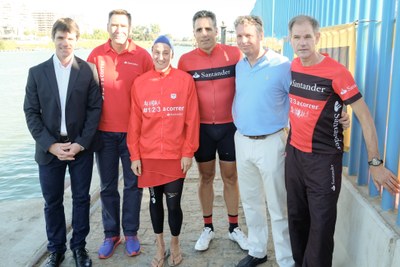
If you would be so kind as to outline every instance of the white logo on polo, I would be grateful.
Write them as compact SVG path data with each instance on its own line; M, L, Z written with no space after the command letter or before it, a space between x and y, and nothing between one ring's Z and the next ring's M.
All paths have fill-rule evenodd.
M336 100L334 107L335 112L339 112L337 111L343 106L337 101Z
M195 79L200 77L200 75L196 72L195 72L192 77L195 78Z
M134 62L124 61L124 65L125 64L131 65L138 66L138 64Z
M176 99L177 96L176 93L171 93L170 97L172 98L170 99Z

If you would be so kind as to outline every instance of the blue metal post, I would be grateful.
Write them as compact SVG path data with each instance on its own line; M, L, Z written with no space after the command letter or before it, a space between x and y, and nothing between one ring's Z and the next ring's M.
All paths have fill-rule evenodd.
M383 0L382 13L381 17L382 23L382 27L380 39L381 40L380 55L378 63L378 68L380 71L378 78L378 85L377 104L375 118L375 123L377 131L379 148L379 150L382 156L385 150L386 126L388 110L387 111L388 103L391 68L392 52L392 46L394 23L395 0ZM382 201L381 205L383 210L393 210L395 198L384 188L382 196Z
M309 3L308 8L309 14L314 17L315 13L315 0L309 0L308 3Z
M320 1L316 0L313 0L312 5L313 9L312 7L312 16L315 17L316 17L316 16L319 11Z
M398 167L399 169L400 141L399 135L400 131L400 119L399 121L400 107L399 103L400 95L400 75L393 75L392 80L390 96L390 110L388 124L387 146L386 149L385 166L395 174L396 174L399 179ZM393 57L393 64L392 73L400 73L400 14L399 9L396 16L396 22L399 22L396 26L395 40L394 44ZM396 224L400 227L400 212L398 212ZM397 208L400 210L400 207Z
M345 2L341 0L337 0L338 4L337 2L338 17L338 24L345 24L346 22L346 15L349 11L349 10L345 8Z
M271 37L275 37L275 31L276 33L275 26L275 0L272 0L272 4L271 21L270 20L271 28Z
M351 1L347 1L350 2L350 11L349 15L352 17L348 18L351 20L349 21L354 21L358 19L360 19L360 9L361 2L363 2L366 0L355 0Z
M340 10L340 4L341 0L333 0L333 8L334 12L332 20L331 25L337 25L341 24L342 11L341 13Z
M322 22L320 21L322 27L325 27L330 26L330 20L332 11L333 13L332 4L332 0L326 0L322 2L325 2L325 9L323 13Z
M302 11L300 10L300 6L298 1L292 0L290 2L290 3L293 8L292 9L288 9L288 16L290 21L291 17L298 15L300 15Z
M368 26L367 33L367 43L369 44L366 49L366 53L367 61L365 66L367 75L365 76L364 93L364 99L369 108L372 115L372 117L375 112L376 106L376 96L377 86L376 88L377 81L377 77L378 71L376 62L380 59L377 51L379 51L379 44L377 44L377 39L375 34L377 30L377 15L379 8L376 2L374 7L370 1L366 1L367 9L369 13L368 19L364 24ZM368 153L364 139L361 143L360 161L358 175L358 184L363 185L369 183L368 184L369 190L369 194L371 197L375 197L379 195L379 189L377 189L372 181L368 183L369 176L368 159Z
M316 5L315 15L314 17L318 19L322 16L321 15L323 7L324 1L320 1L316 0L317 4Z
M319 16L315 17L319 20L320 24L320 26L323 27L325 26L325 21L324 21L327 8L327 2L325 1L321 1L320 12L319 11Z
M357 54L355 68L355 73L354 77L362 92L364 84L365 78L365 69L364 67L366 63L365 61L366 57L365 46L366 40L364 39L365 33L365 25L363 20L358 22L357 30L356 35L356 52ZM359 162L360 150L362 134L360 125L358 120L353 114L352 124L352 128L350 142L351 145L349 155L349 159L348 175L356 175L358 170ZM357 19L362 19L366 17L365 15L366 13L365 1L361 1L357 7L354 7L354 10L359 12Z
M343 6L342 10L346 10L345 15L343 18L344 19L344 23L349 23L354 21L353 16L354 18L354 8L351 7L355 4L355 1L345 1L344 4L342 0Z

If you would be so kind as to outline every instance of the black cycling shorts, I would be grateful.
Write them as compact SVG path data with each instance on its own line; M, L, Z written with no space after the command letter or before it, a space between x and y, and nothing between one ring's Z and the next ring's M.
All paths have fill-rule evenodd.
M199 147L195 154L195 158L197 162L207 162L216 159L216 152L218 152L219 159L223 161L236 161L235 156L234 135L236 131L236 128L233 122L229 123L219 124L200 124L200 138Z

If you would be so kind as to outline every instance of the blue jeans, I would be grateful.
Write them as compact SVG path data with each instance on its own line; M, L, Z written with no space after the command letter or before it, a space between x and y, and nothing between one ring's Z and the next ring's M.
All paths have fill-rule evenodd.
M90 206L90 196L89 192L91 183L93 166L93 153L87 151L79 153L74 161L61 161L55 157L49 164L43 165L39 165L39 176L42 193L45 203L44 210L46 225L46 230L48 241L47 249L51 252L65 253L66 249L66 224L63 201L64 197L64 192L65 176L67 165L69 170L70 176L72 196L72 223L73 233L70 242L70 249L85 248L86 242L85 240L90 230L89 218Z
M124 182L122 209L122 227L124 235L129 236L133 236L137 234L139 227L142 193L142 189L138 188L138 179L131 169L131 163L129 151L126 142L126 133L105 132L101 132L103 143L102 149L95 154L101 182L101 191L100 193L102 205L102 217L104 232L106 238L120 235L120 226L121 222L120 211L120 195L118 190L119 174L119 163L121 159Z

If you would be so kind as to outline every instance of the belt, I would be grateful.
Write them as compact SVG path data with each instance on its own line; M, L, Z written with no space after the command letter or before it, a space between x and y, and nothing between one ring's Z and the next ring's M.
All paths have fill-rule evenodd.
M277 131L269 134L254 136L243 135L246 137L253 140L263 140L267 138L269 136L279 132L284 129L282 128Z
M65 143L70 142L70 140L68 136L66 136L60 135L59 140L57 140L61 143Z

